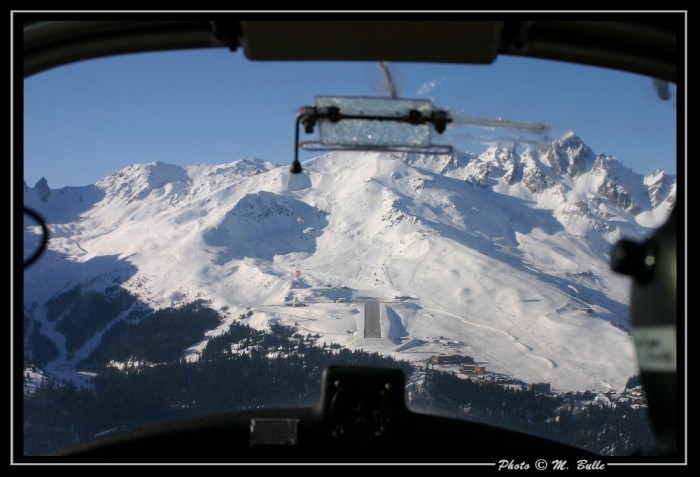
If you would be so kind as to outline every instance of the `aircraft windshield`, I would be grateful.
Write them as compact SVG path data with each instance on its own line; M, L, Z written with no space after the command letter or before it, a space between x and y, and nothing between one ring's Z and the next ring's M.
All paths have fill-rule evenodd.
M25 80L24 205L44 216L52 233L47 252L24 273L24 444L27 455L43 454L96 437L155 422L245 409L312 406L318 397L321 372L329 363L400 367L407 376L406 399L412 410L492 424L554 439L604 455L629 455L655 446L628 325L630 280L609 270L610 246L623 236L640 241L665 220L676 201L675 86L667 90L671 100L661 100L653 79L604 69L528 59L500 58L491 66L348 63L254 63L225 51L191 51L106 58L58 68ZM290 174L296 113L319 96L381 96L430 101L460 120L431 140L453 146L450 154L390 151L301 151L302 174ZM25 257L37 247L42 228L25 216ZM548 125L546 132L502 128L511 121ZM392 87L381 84L389 68Z

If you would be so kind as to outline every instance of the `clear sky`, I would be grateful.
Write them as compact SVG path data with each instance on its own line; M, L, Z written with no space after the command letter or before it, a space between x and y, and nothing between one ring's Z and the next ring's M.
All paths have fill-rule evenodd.
M25 80L25 167L24 178L30 186L44 175L52 188L90 184L129 164L159 161L180 165L217 164L253 156L288 165L293 157L293 123L299 106L313 104L315 95L384 95L381 71L377 63L265 63L248 61L242 53L218 49L129 55L82 62L41 73ZM676 134L675 85L671 102L658 100L650 78L616 71L541 60L501 57L491 66L393 63L391 67L403 97L433 99L436 105L477 115L547 122L554 138L573 130L595 151L613 155L638 172L646 174L660 167L676 174ZM485 145L456 141L453 146L480 154ZM313 154L302 152L302 161Z

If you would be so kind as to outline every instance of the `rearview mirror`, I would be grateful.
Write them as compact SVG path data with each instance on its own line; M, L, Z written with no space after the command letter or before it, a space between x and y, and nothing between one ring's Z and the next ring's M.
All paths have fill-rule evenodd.
M295 134L295 158L291 169L293 173L301 172L301 166L297 159L299 146L306 150L336 150L341 149L364 150L385 150L445 154L453 152L450 145L433 145L431 141L431 129L441 134L451 120L446 111L437 109L430 100L403 99L379 97L342 97L318 96L315 106L302 107L297 118ZM318 124L319 140L299 142L299 126L303 125L306 133L311 135Z
M422 100L363 97L316 97L316 110L318 115L319 135L320 143L325 146L391 147L395 146L414 147L425 147L430 145L431 141L430 121L434 113L432 101Z

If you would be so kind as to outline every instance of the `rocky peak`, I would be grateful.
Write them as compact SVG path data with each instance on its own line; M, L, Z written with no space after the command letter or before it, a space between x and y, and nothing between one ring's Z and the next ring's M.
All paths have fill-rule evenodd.
M663 169L657 169L654 173L649 176L645 177L645 183L648 187L648 194L652 207L656 207L662 203L665 200L672 204L675 203L675 189L676 179L668 174Z
M38 193L39 197L42 202L47 202L48 199L51 193L47 180L43 176L35 185L34 187Z

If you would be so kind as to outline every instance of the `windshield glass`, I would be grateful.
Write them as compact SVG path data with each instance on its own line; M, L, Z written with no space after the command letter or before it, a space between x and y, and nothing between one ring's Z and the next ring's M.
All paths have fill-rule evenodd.
M556 62L502 57L490 66L353 63L256 63L226 51L189 51L108 58L65 66L25 80L24 204L46 218L52 235L48 250L24 274L24 450L29 455L43 454L92 438L155 422L244 409L311 406L317 402L322 369L335 363L399 367L407 374L406 399L412 410L492 424L554 439L604 455L627 455L655 447L629 329L629 279L609 270L610 246L622 237L641 240L663 223L676 201L675 88L638 75ZM300 152L304 173L290 175L296 112L321 96L390 96L431 101L460 119L431 141L453 146L452 154L386 151ZM535 139L511 130L468 128L464 123L469 116L546 123L549 131ZM42 228L25 216L25 258L37 247Z

